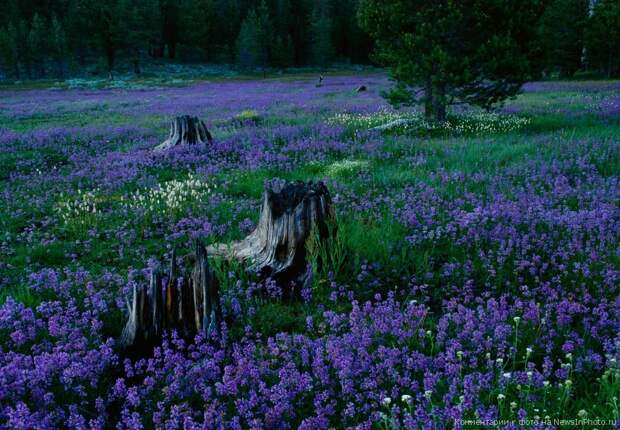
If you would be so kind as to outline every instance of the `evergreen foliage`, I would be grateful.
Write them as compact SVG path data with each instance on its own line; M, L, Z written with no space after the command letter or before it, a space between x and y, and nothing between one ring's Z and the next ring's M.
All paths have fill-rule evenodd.
M391 74L398 84L388 95L389 100L396 105L424 102L427 119L443 122L446 118L446 106L453 103L467 103L487 108L517 94L523 82L531 76L541 64L536 25L544 6L542 0L486 1L474 0L429 2L422 0L363 0L359 10L360 23L376 42L374 56L379 63L390 67Z
M599 0L594 8L586 30L586 39L587 57L589 66L599 71L609 78L620 76L620 3L616 0Z
M29 79L83 74L101 64L96 72L110 74L118 67L140 73L144 63L157 61L221 63L236 64L244 70L312 66L324 67L334 63L369 63L369 53L375 48L372 59L381 64L391 64L399 57L405 65L413 52L421 52L415 67L436 68L434 82L444 81L446 89L438 88L438 110L454 96L483 106L500 101L513 93L524 76L558 72L563 78L584 70L611 77L620 74L619 55L620 3L614 0L546 0L510 1L488 0L450 2L355 0L107 0L5 0L0 3L0 78ZM391 94L393 101L406 102L410 95L402 78L402 86ZM480 85L463 85L473 79L485 87L481 96ZM412 65L403 66L402 74L410 74ZM390 60L384 47L391 45L393 50ZM379 20L384 30L376 31ZM491 81L497 87L486 88ZM537 25L537 17L544 12Z

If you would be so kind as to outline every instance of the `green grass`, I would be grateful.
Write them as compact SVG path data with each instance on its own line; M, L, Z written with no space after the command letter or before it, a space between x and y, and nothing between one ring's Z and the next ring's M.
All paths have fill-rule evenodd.
M602 118L586 110L588 99L578 92L525 93L509 104L520 108L531 121L519 131L472 136L445 134L433 137L389 134L372 137L379 140L379 156L354 147L350 153L331 152L319 161L294 163L291 169L260 168L252 171L234 167L208 178L218 189L216 198L205 197L199 202L185 202L178 210L124 211L122 197L174 180L183 180L190 174L189 167L179 168L169 165L146 168L145 173L153 183L148 186L128 181L120 189L95 193L100 212L62 219L57 208L78 189L88 190L90 184L77 180L31 187L27 178L7 181L12 172L34 173L34 166L57 166L64 175L73 167L65 154L52 148L23 148L18 142L12 151L0 152L0 192L11 197L0 209L0 241L10 244L11 253L1 254L3 275L9 282L0 289L0 304L9 297L34 307L45 298L28 287L28 274L46 268L86 270L95 277L109 270L126 278L131 270L144 268L149 258L159 259L175 245L180 255L192 252L187 247L189 237L168 238L169 228L187 215L199 215L216 224L229 224L224 234L213 232L202 238L206 243L227 243L245 236L238 223L247 218L256 223L265 182L275 177L288 180L325 180L333 194L346 194L350 200L368 195L389 197L410 186L428 186L447 201L456 201L470 192L483 202L499 191L508 199L515 199L522 180L518 172L532 162L548 165L570 161L571 150L578 150L581 160L588 163L604 178L616 178L620 171L620 157L608 150L611 146L588 144L595 142L616 142L620 133L620 119ZM332 279L340 286L354 286L356 301L372 300L377 293L404 292L400 299L409 300L410 278L429 283L428 305L433 312L441 312L445 283L459 284L461 273L444 279L437 273L448 262L472 261L467 277L482 289L492 283L490 294L521 295L515 286L540 283L534 276L524 275L519 280L512 270L499 270L491 280L483 258L466 246L454 244L449 237L410 245L408 238L413 229L400 223L383 203L364 211L340 204L333 236L325 244L311 238L307 250L313 273L313 306L298 300L278 300L258 295L242 304L254 311L229 327L232 338L241 337L246 323L267 338L280 332L303 332L308 316L320 323L323 309L346 312L352 306L349 300L330 301ZM157 136L167 134L165 117L139 113L129 117L114 112L115 106L102 104L83 112L58 112L48 115L34 114L13 120L0 114L0 127L23 133L49 127L113 126L136 125ZM307 114L301 109L291 109L282 117L269 112L237 112L216 121L215 133L217 140L232 136L243 126L233 122L236 114L255 122L254 127L268 128L280 124L300 126L302 133L311 134L313 125L328 120L322 113ZM616 409L605 403L618 394L618 381L606 374L600 381L575 382L577 392L584 394L570 403L571 413L583 408L602 416ZM211 262L224 294L243 288L256 279L239 264L212 258ZM119 311L106 315L104 333L117 337L122 324ZM131 151L135 143L121 139L106 143L106 151ZM488 177L516 172L493 191ZM572 211L580 210L580 201L569 194L561 204ZM603 263L620 266L620 260L611 248ZM498 394L496 387L480 394L492 405ZM499 246L481 241L476 245L488 253L497 252ZM574 275L569 281L579 285L600 281ZM340 139L356 139L356 127L346 129ZM440 225L446 215L439 206L434 216ZM135 84L152 85L156 77L135 80ZM541 222L534 231L544 235L549 229ZM579 165L570 166L575 177L584 174ZM310 73L284 77L291 80L314 76ZM15 88L35 88L39 83L22 83ZM289 143L280 138L273 143L278 149ZM337 93L325 95L326 104L338 97ZM517 387L507 387L506 394L516 396ZM23 245L31 236L36 238L35 245ZM556 234L571 235L570 231L557 228ZM67 144L86 146L86 142L73 141ZM136 236L128 238L119 233L128 231ZM59 186L70 196L59 196ZM367 278L361 276L366 269L373 274ZM368 279L381 279L379 287ZM567 405L553 404L557 411ZM514 358L513 364L525 365ZM444 179L452 173L454 180ZM529 226L515 225L518 230ZM233 79L253 79L237 76Z
M41 79L33 80L25 79L10 81L0 81L0 91L7 90L26 90L54 88L63 89L79 87L98 89L121 87L136 88L163 87L173 87L186 86L205 81L217 82L226 81L244 81L261 79L266 80L286 80L317 79L319 74L326 76L373 75L383 71L374 67L364 66L352 67L348 65L336 66L329 68L290 68L285 71L271 69L251 72L234 70L228 66L220 67L181 65L152 64L144 67L140 75L124 71L117 72L112 80L108 79L106 74L102 73L98 76L87 77L74 79ZM168 66L177 66L172 74ZM171 74L176 76L171 80Z
M239 221L245 217L256 221L258 216L255 207L236 211L236 203L257 201L261 198L265 181L274 177L290 180L311 180L324 179L354 193L363 194L370 188L375 193L401 189L413 183L425 183L456 199L464 191L486 196L489 191L485 182L470 179L477 173L493 173L521 165L535 155L557 159L559 146L583 139L613 139L620 135L620 120L604 121L592 114L579 115L573 118L553 111L571 99L577 113L584 104L583 95L577 92L544 92L523 94L509 104L525 109L546 109L530 116L531 122L523 129L512 133L484 136L445 136L431 138L383 135L383 150L388 156L375 159L364 154L332 155L327 160L303 164L292 170L261 169L250 171L235 169L218 174L211 179L224 188L228 201L211 209L214 219ZM406 237L406 229L383 214L373 218L368 214L343 211L338 228L346 239L341 245L346 256L345 273L365 260L380 262L386 271L407 267L408 272L422 273L430 268L431 256L449 258L454 249L429 249L414 256L402 254L398 246ZM154 115L127 117L113 112L114 105L94 105L86 112L60 112L50 115L34 114L14 121L0 116L0 126L23 132L53 126L122 125L129 123L141 126L159 135L165 135L165 118ZM50 232L62 240L50 245L30 248L20 247L7 259L14 268L12 276L16 283L3 291L2 296L12 295L29 300L18 274L37 267L63 267L72 264L68 255L75 252L74 241L87 239L87 228L69 228L59 223ZM95 273L111 265L120 270L135 266L134 257L138 254L157 255L162 249L162 237L145 238L139 250L127 250L121 258L115 251L118 242L111 234L97 239L89 252L79 254L79 262ZM24 160L45 160L47 165L63 166L67 161L65 156L52 150L20 150L18 144L15 151L0 153L0 192L6 188L6 180ZM104 204L111 209L97 218L97 229L113 232L128 221L113 214L120 196L137 190L136 186L128 183L114 195L105 196ZM10 208L0 208L0 225L6 234L15 235L27 228L31 220L42 216L35 208L21 207L23 213L17 217L6 216ZM260 115L260 127L270 127L276 124L308 126L317 121L316 116L292 111L288 116L277 117L259 112L247 112L246 116L253 118ZM620 170L619 157L584 154L590 157L602 175L613 176ZM171 168L152 168L147 172L161 182L177 179L189 173ZM436 173L440 171L464 174L464 182L439 184ZM141 237L155 227L152 220L136 221L136 230ZM110 150L128 151L132 146L130 142L111 142ZM29 88L49 86L49 82L24 83L10 88ZM238 239L242 235L234 226L222 240ZM285 79L300 79L314 76L313 72L289 75ZM221 130L219 138L232 134L235 130ZM148 77L135 80L145 84L150 82ZM370 179L361 182L358 178L362 174ZM377 245L372 247L364 246L369 241ZM45 209L54 211L53 203ZM236 76L235 80L253 77Z

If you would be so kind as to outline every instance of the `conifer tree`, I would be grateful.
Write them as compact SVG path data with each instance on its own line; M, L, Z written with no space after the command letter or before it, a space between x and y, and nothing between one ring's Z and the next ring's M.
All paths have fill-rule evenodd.
M586 35L587 57L589 65L602 73L609 78L620 76L620 3L616 0L599 0L594 7L590 18L587 25Z
M541 66L537 24L544 10L545 0L492 0L488 1L468 0L451 1L401 0L362 0L359 12L360 25L371 35L375 43L374 59L390 68L391 75L399 84L386 96L394 104L412 104L420 101L424 102L427 119L443 122L446 118L446 107L453 103L467 103L488 108L518 93L523 83L531 76L536 74Z
M269 14L267 6L264 0L263 0L258 9L251 9L242 24L237 43L237 63L243 69L250 69L259 67L264 69L267 67L269 59L269 51L271 44L271 27Z
M313 63L320 66L324 66L328 64L332 58L333 52L331 37L332 26L332 22L329 16L328 8L323 3L318 3L313 10L310 21L311 47L311 56Z
M68 58L68 52L66 35L61 23L55 15L52 19L50 38L50 55L55 65L57 76L63 77L65 74L66 65Z
M554 0L546 9L541 19L541 38L545 56L546 68L553 70L558 70L562 78L572 77L581 66L584 46L585 29L588 17L589 0Z
M49 39L47 26L43 18L37 13L35 13L30 28L28 35L28 50L35 73L35 77L41 77L45 75L45 65L48 55L49 45L48 41Z

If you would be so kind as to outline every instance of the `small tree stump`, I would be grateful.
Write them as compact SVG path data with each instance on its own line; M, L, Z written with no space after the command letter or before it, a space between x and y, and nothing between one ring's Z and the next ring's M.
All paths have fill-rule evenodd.
M322 74L321 76L320 74L318 82L315 86L315 87L320 88L318 87L322 87L323 82L324 78Z
M368 88L364 85L360 85L356 90L357 93L366 91L367 89Z
M207 334L219 333L222 317L218 282L209 267L205 247L197 242L193 270L185 272L185 276L179 276L175 253L173 249L168 279L164 286L162 273L158 269L152 272L149 286L133 286L132 301L128 304L129 316L120 338L120 344L122 348L142 355L158 342L166 330L177 330L182 337L190 338L200 332Z
M336 218L328 188L321 182L317 183L297 181L278 186L267 186L263 196L263 202L259 222L255 230L242 240L231 244L218 244L208 247L207 251L210 255L233 259L249 264L248 268L263 277L270 277L283 287L288 288L293 281L296 285L303 285L307 280L306 241L315 228L321 238L326 238L329 234L328 223Z
M212 137L203 121L198 118L187 115L177 117L171 121L169 138L153 149L156 151L161 151L166 150L177 145L182 145L186 144L191 145L196 144L200 144L208 142L212 142Z

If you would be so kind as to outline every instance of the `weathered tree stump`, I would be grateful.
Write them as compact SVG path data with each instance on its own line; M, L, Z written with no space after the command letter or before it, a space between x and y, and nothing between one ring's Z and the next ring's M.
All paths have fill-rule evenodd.
M315 87L320 88L318 87L322 87L323 82L324 78L322 74L321 76L320 74L318 82L315 86Z
M201 243L197 243L194 258L194 265L192 271L186 271L185 276L180 276L174 249L171 260L169 276L165 285L160 270L153 270L149 286L134 286L131 303L128 303L129 316L120 338L120 344L123 349L143 353L158 342L166 330L177 330L182 337L190 338L200 332L207 334L219 333L222 317L218 282L209 267L205 248Z
M123 349L137 355L145 355L159 341L166 330L176 330L182 337L189 338L200 332L207 334L218 333L223 322L218 282L208 264L207 254L241 262L264 278L270 277L283 288L290 288L292 284L301 286L310 280L307 272L306 243L311 234L317 234L320 239L326 239L333 231L329 224L336 218L328 188L321 182L315 183L298 181L265 187L259 222L256 229L243 240L229 244L217 244L206 248L198 241L195 253L190 255L186 265L193 263L193 267L180 275L175 250L172 255L169 273L165 283L163 274L158 269L152 272L149 286L134 286L131 303L128 303L129 316L120 338L120 344Z
M288 288L292 284L303 285L307 280L306 240L314 231L318 232L320 238L326 238L330 233L329 222L334 220L335 215L328 188L321 182L317 183L296 181L277 186L267 186L264 193L260 218L256 229L243 240L229 244L217 244L207 248L209 255L220 256L230 260L237 260L248 265L248 269L256 272L262 277L270 277L283 287Z
M200 144L208 142L212 142L212 137L204 122L198 118L187 115L177 117L171 121L170 132L168 139L154 148L155 151L161 151L166 150L177 145L182 145L186 144L191 145L196 144Z

